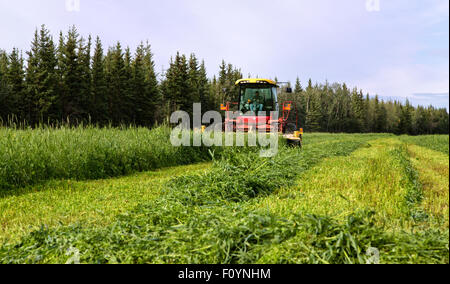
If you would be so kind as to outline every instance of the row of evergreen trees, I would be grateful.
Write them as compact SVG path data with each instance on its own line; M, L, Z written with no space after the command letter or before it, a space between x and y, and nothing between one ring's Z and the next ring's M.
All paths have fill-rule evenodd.
M194 53L187 57L178 53L171 61L169 69L160 74L156 73L149 43L139 45L133 55L129 48L123 48L119 42L105 52L99 37L93 43L91 37L85 39L79 35L75 27L70 28L66 35L60 34L57 46L47 28L43 26L35 33L30 52L26 52L27 58L26 64L23 56L18 49L13 49L10 54L0 50L0 119L4 124L9 121L19 122L26 125L67 123L92 123L100 126L130 124L144 126L151 126L165 121L173 111L182 109L192 113L193 102L202 102L204 110L213 110L225 100L229 100L238 94L233 82L243 77L240 71L230 64L222 63L219 79L208 80L204 61L200 63ZM158 75L162 78L159 82Z
M78 123L92 123L100 126L130 124L150 127L156 124L166 122L171 113L176 110L184 110L191 113L193 102L201 102L204 111L217 110L221 103L237 101L239 91L233 83L243 77L241 70L223 61L218 76L208 79L204 61L200 62L194 54L188 56L177 53L175 57L171 59L169 68L160 74L156 73L151 49L148 43L141 43L134 52L118 43L105 52L98 36L93 43L91 36L85 39L79 35L75 27L70 28L66 34L60 33L58 45L54 42L50 32L43 26L35 32L30 51L26 53L26 64L23 54L16 48L9 54L0 50L0 120L18 122L29 125L44 123L56 124L61 122ZM280 100L291 100L296 102L299 112L299 124L309 131L344 132L382 132L418 134L448 133L449 116L446 109L413 107L408 103L404 104L394 101L383 102L378 97L372 98L355 89L351 90L344 84L312 84L311 79L304 90L297 78L294 94L281 93Z
M101 124L111 123L115 124L132 122L141 125L152 125L155 121L154 114L155 104L159 91L150 48L148 44L138 46L133 57L129 48L123 49L119 43L108 51L105 56L100 39L96 39L92 58L91 55L92 41L90 36L87 40L79 36L75 27L71 28L65 36L61 33L57 47L48 31L43 25L41 29L35 33L31 48L27 55L27 63L25 67L23 56L15 48L8 57L4 52L0 54L0 116L4 119L13 117L19 121L34 125L38 123L57 122L68 120L75 123L89 121Z
M449 134L449 115L447 109L443 108L425 107L413 107L408 100L404 104L398 101L382 101L378 96L372 97L363 94L363 91L356 89L349 89L346 84L330 83L312 85L311 78L305 90L302 86L299 79L297 79L293 95L284 93L280 96L282 100L294 101L297 106L299 123L309 131L332 132L371 133L388 133L418 135L427 134Z

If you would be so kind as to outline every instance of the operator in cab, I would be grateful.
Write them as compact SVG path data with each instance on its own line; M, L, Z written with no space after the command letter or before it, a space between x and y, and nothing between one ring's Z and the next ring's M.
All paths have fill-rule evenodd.
M264 103L260 96L260 92L258 91L256 91L255 96L251 104L250 105L250 110L253 112L259 112L263 111L264 105Z

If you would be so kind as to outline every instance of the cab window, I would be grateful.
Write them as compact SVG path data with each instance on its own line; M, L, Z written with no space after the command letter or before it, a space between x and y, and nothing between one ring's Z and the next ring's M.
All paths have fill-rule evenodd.
M269 87L242 87L240 95L240 111L245 113L251 111L274 111L275 109L274 103L273 88Z

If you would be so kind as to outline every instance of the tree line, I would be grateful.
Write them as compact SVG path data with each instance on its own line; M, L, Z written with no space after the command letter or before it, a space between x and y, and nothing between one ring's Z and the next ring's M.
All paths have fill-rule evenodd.
M234 83L243 77L241 70L223 60L218 75L208 78L205 62L198 59L195 54L187 55L177 53L170 61L169 68L161 73L156 73L150 44L143 42L133 51L119 43L105 50L99 37L95 39L81 37L76 28L72 27L64 34L60 32L57 44L46 27L42 26L35 32L30 50L26 52L26 59L21 51L15 48L9 54L0 50L0 120L3 124L14 123L34 126L40 124L57 125L61 123L78 124L82 123L103 126L133 125L150 127L166 122L173 111L182 110L192 113L192 103L201 102L204 111L219 110L220 103L238 101L238 90ZM305 90L297 78L293 94L281 93L280 100L292 100L297 104L299 124L308 131L339 132L385 132L401 134L427 134L448 133L449 116L447 110L430 107L415 107L395 101L384 101L356 89L350 90L346 84L313 84L310 79Z
M307 131L330 132L369 133L387 133L417 135L430 134L449 134L449 115L446 108L425 107L421 106L413 107L407 99L405 103L394 100L385 101L380 99L378 95L372 97L368 94L364 95L363 91L356 88L351 89L345 84L334 83L314 84L309 80L305 89L297 77L293 94L280 94L281 100L290 100L296 104L298 112L298 121Z

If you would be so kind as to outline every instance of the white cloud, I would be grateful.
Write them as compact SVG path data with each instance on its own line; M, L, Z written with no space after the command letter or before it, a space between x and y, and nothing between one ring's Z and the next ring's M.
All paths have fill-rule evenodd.
M412 66L388 67L381 69L372 77L370 77L356 83L360 87L374 95L375 94L391 97L412 97L416 94L421 93L449 93L449 75L448 66L441 66L439 67L423 65L410 65Z

